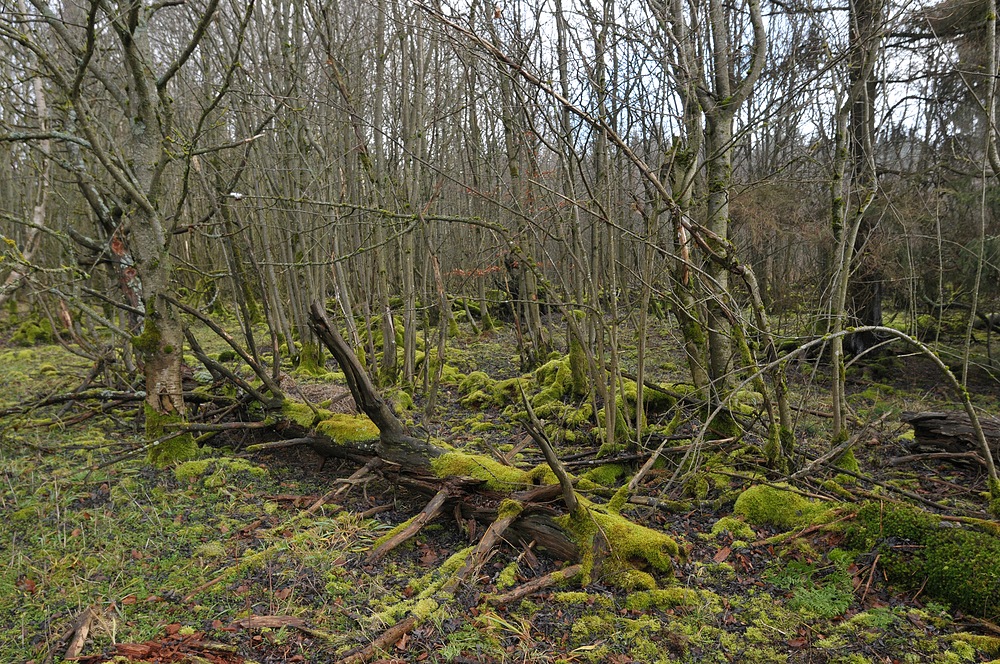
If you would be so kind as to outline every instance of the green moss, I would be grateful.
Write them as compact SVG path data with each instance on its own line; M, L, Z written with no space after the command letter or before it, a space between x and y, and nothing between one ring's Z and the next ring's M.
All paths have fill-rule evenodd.
M418 620L423 620L430 616L435 611L438 609L438 602L431 598L426 598L418 601L411 610L411 612Z
M625 466L621 464L609 464L611 463L598 466L581 475L581 479L586 479L601 486L608 487L613 487L617 485L618 481L625 473Z
M321 420L333 414L320 408L315 411L306 404L289 400L286 399L282 404L281 409L281 413L284 418L304 428L311 429Z
M175 428L169 426L183 423L185 418L175 413L158 413L147 403L144 403L146 436L152 441L158 441L150 446L147 455L149 462L155 465L164 466L172 462L183 461L193 458L198 455L198 447L191 433L187 432L175 435L165 440L158 440L167 434L175 432Z
M38 517L38 510L34 507L26 507L15 511L10 515L12 520L16 523L26 523L35 521Z
M629 589L643 588L651 589L656 587L655 580L641 569L647 567L663 573L671 572L673 566L672 559L681 553L676 541L664 534L633 522L617 514L603 512L584 498L580 498L578 508L572 513L556 518L556 522L563 527L580 549L585 584L590 581L595 562L595 548L605 548L596 542L599 536L605 541L608 554L602 561L601 575L615 585Z
M379 439L380 435L378 427L365 415L333 414L316 424L315 428L317 432L329 438L339 444L344 444L375 441Z
M477 390L472 392L467 396L460 399L460 404L466 408L477 409L496 403L496 397L491 393L483 390Z
M177 480L183 482L195 479L205 474L213 460L209 459L202 459L200 460L191 460L180 464L174 468L174 474Z
M700 597L698 592L689 588L679 587L672 587L658 590L648 590L631 593L625 600L626 608L639 611L645 611L651 608L666 610L682 606L691 607L700 604Z
M849 471L855 473L860 473L860 467L855 455L853 449L848 449L835 461L835 467L839 469Z
M326 370L323 355L322 347L316 343L303 343L298 358L298 372L308 375L315 376L322 376L326 374Z
M711 532L713 537L717 537L725 533L729 533L734 539L738 539L752 541L756 539L756 535L752 528L742 520L729 516L720 518L712 527Z
M501 503L497 510L497 519L508 518L512 518L518 516L523 511L524 507L520 502L510 499L504 499Z
M504 465L490 457L460 452L448 452L432 460L431 467L439 477L458 476L470 477L484 481L487 488L498 491L508 491L513 488L556 483L556 478L547 465L542 464L528 471Z
M743 516L750 523L756 525L768 524L786 530L829 521L833 516L831 505L804 497L792 491L777 487L756 484L739 495L732 511L738 516Z
M570 332L569 337L569 362L571 378L571 394L578 399L586 397L590 389L588 375L587 360L585 350L577 338ZM578 324L585 319L586 313L577 309L569 313L574 317Z
M153 355L159 351L161 340L161 334L159 328L156 323L154 317L146 317L142 333L132 337L131 342L135 351L141 355L149 357Z
M473 371L466 376L459 384L458 389L460 394L467 396L477 391L492 392L495 382L489 375L481 371Z
M413 410L415 406L413 399L410 393L403 389L398 388L394 388L386 391L385 395L386 399L391 403L394 411L397 415L401 415L407 411Z
M497 590L504 590L512 587L517 583L520 573L519 563L515 560L505 566L497 576L496 583Z
M617 569L615 570L606 570L602 572L602 578L608 583L620 589L627 591L651 591L657 589L658 585L655 578L650 573L636 569Z
M941 528L939 517L908 506L867 503L859 511L854 524L848 531L848 542L857 548L880 551L882 565L892 582L908 588L922 587L928 595L951 603L967 612L992 620L1000 616L1000 539L984 532L972 532L959 528ZM908 542L908 546L893 546L900 541Z
M196 547L192 553L193 556L206 559L222 558L222 557L226 556L226 550L223 544L219 542L206 542Z
M51 323L46 319L40 319L36 320L28 320L20 325L11 337L10 343L21 346L33 346L46 343L50 343L54 338L54 334Z
M993 636L964 633L958 633L951 637L954 642L960 642L968 644L989 657L996 657L1000 656L1000 638Z

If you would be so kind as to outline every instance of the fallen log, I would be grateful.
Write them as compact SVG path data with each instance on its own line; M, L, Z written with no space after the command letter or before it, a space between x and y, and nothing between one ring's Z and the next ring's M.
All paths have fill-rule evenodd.
M911 453L937 452L941 451L957 454L982 451L977 439L975 430L968 415L962 411L949 411L945 412L904 412L900 419L914 428L914 439L905 445ZM1000 447L1000 418L992 417L980 417L980 423L994 458L997 458Z
M317 337L340 364L357 407L374 423L377 431L348 442L332 440L325 436L323 422L314 422L309 430L294 433L315 438L314 449L324 454L361 462L378 457L384 464L379 472L396 483L429 497L438 495L445 505L434 513L452 511L487 525L483 532L497 536L503 532L526 544L533 543L557 560L584 562L584 581L599 570L615 573L640 567L669 573L673 559L681 554L676 542L667 535L635 523L610 510L574 495L574 501L567 501L554 471L544 464L531 469L510 468L487 456L455 451L411 435L377 391L353 351L329 320L318 302L310 308L310 325Z

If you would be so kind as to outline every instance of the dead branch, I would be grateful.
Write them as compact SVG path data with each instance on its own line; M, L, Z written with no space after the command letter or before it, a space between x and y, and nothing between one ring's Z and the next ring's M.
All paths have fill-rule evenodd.
M360 664L373 658L380 650L384 650L397 642L405 635L412 631L417 626L417 618L412 615L386 630L370 644L337 661L337 664Z
M487 597L486 601L491 604L502 605L508 605L541 590L576 576L582 572L582 565L576 564L531 580L517 587L506 593Z
M522 400L529 418L528 422L524 423L528 432L542 450L548 464L558 479L563 492L564 501L570 513L576 512L578 501L574 492L570 476L556 454L550 442L544 432L543 426L537 417L525 393L520 381L517 382L521 394Z
M431 500L409 523L406 527L379 545L369 553L365 560L368 565L380 560L388 553L404 542L416 535L424 526L442 513L447 499L449 495L447 490L441 489Z

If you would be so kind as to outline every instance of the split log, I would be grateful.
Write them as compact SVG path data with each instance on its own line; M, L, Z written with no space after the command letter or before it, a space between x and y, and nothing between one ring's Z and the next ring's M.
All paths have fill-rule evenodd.
M914 440L905 446L912 453L934 452L946 452L958 454L981 451L974 428L968 415L960 410L947 412L904 412L901 417L902 421L909 423L914 428ZM980 424L995 459L1000 448L1000 418L990 417L980 417Z

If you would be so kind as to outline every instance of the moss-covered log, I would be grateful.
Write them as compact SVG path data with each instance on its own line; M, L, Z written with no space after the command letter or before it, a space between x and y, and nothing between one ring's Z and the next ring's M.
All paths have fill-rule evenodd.
M679 547L668 535L634 523L618 515L614 508L583 501L571 512L556 502L562 493L555 473L545 463L530 469L513 468L484 455L467 453L413 437L374 387L351 348L329 322L321 306L315 303L310 310L312 330L341 365L355 401L364 416L337 416L299 404L285 404L286 425L299 435L308 432L316 441L313 447L323 455L359 460L377 457L388 463L382 472L403 486L429 496L447 495L447 504L461 513L462 518L492 524L503 521L507 534L526 543L532 542L556 559L583 563L583 575L586 580L603 569L619 579L627 579L621 572L647 568L669 573L672 559L679 555ZM654 583L651 576L643 574L642 585Z

